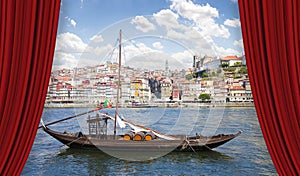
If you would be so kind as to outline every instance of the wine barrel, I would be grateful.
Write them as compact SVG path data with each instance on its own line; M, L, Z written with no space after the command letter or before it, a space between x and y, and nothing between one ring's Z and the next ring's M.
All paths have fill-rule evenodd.
M123 140L132 140L134 135L134 133L133 132L129 132L125 134L123 138L125 139Z
M147 132L149 133L146 133L145 138L146 141L149 141L155 139L156 136L154 136L156 135L151 132Z
M137 141L141 141L144 140L145 135L144 132L139 132L135 134L133 140Z

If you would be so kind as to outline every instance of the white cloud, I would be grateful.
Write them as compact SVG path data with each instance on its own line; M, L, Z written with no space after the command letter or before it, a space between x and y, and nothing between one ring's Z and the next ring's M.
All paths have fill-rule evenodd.
M78 59L72 54L71 53L55 52L54 58L53 60L53 64L52 66L53 70L57 70L65 68L72 68L76 67L77 63L78 63Z
M217 55L221 57L233 55L241 55L241 53L236 50L235 50L231 48L226 48L217 46L215 47Z
M83 8L84 4L84 0L81 0L81 1L80 5L81 3L80 8Z
M141 55L138 55L133 58L127 62L128 65L135 68L148 69L152 70L159 69L165 69L165 65L166 61L168 61L168 65L171 70L175 70L176 69L180 70L184 68L185 67L180 61L175 58L171 57L171 56L164 53L156 52L148 52L150 53L145 53Z
M225 25L216 23L216 19L219 18L219 14L218 9L212 7L208 4L201 5L195 4L190 0L171 0L172 2L170 9L165 9L153 15L154 18L159 25L166 27L166 36L177 41L186 48L190 49L196 54L206 54L212 56L214 56L238 54L238 51L231 48L225 48L218 45L214 39L216 37L224 38L228 39L231 35L228 29ZM181 57L184 58L182 53L177 53L173 56L177 58ZM186 24L180 23L179 21L186 21ZM192 57L186 57L186 59L190 61Z
M82 41L80 37L73 33L67 32L65 33L59 34L57 37L56 43L56 47L55 49L56 51L71 52L79 53L84 51L86 49L87 45Z
M105 56L109 54L113 49L113 46L109 44L105 46L99 46L95 48L91 47L89 47L88 52L91 53L95 54L97 56Z
M77 24L75 20L71 19L70 22L73 27L76 27L76 23Z
M243 40L241 39L239 40L235 40L233 44L235 46L237 46L243 48L244 47L243 44Z
M236 3L239 1L237 0L231 0L231 2Z
M241 20L234 18L236 19L229 19L225 20L224 25L226 25L232 27L240 27L241 26L240 21Z
M217 9L212 7L207 3L206 5L202 5L194 4L192 1L188 0L172 0L172 4L170 7L171 9L176 11L177 12L182 16L188 19L195 21L200 19L209 18L219 17L219 14Z
M77 24L77 22L73 19L67 16L64 18L67 20L68 24L68 26L73 26L75 28Z
M173 39L183 40L187 39L188 36L184 36L186 35L182 32L178 32L174 30L168 30L167 32L167 36Z
M53 64L53 69L71 68L83 66L90 65L92 66L97 64L103 62L103 60L108 58L109 53L113 50L113 46L109 44L101 46L95 45L97 46L88 45L82 41L80 37L73 33L68 32L66 33L58 34L56 42L55 54ZM100 41L102 37L100 36L102 35L94 35L91 39L91 40L96 41Z
M102 35L95 35L91 37L90 40L91 41L97 43L99 43L105 40L103 39Z
M220 47L212 38L211 36L204 36L198 31L191 28L191 29L184 32L184 33L173 31L175 30L169 30L167 36L168 36L179 41L180 41L181 46L182 45L189 50L187 50L183 53L177 53L172 56L173 57L180 59L180 58L184 58L188 59L186 61L182 60L181 61L186 63L191 62L191 55L201 55L205 54L211 56L220 56L235 55L239 55L240 53L236 50L229 48ZM194 53L190 52L191 49Z
M168 45L163 46L161 42L157 41L153 43L139 43L134 41L130 44L124 42L124 48L127 61L135 57L143 58L146 54L148 58L152 55L148 53L167 53L171 56L185 65L191 64L193 54L214 56L239 55L239 47L243 48L242 40L236 40L232 43L229 43L225 46L221 46L221 43L217 43L216 40L222 41L231 37L228 27L239 27L240 23L239 19L228 19L222 23L217 23L218 19L220 15L218 9L213 7L209 4L196 4L191 0L170 0L171 4L169 8L158 11L151 16L137 16L127 21L127 25L131 25L134 30L132 35L139 35L152 36L156 35L168 40L169 39L181 46L181 49L173 48ZM91 41L89 46L85 43L76 34L69 33L58 34L54 66L73 66L80 59L80 63L92 63L96 62L100 63L99 59L105 58L109 59L118 57L116 53L109 54L113 49L112 44L106 44L103 38L106 34L92 36L89 40ZM68 26L77 27L76 21L67 16L64 20L68 22ZM83 0L80 1L83 7ZM78 54L82 54L84 52L83 56ZM147 40L141 40L144 42Z
M158 50L156 50L149 47L146 44L142 43L138 43L134 42L136 44L132 45L134 44L124 46L124 49L126 53L126 58L129 59L134 57L138 55L141 55L152 52L161 52Z
M151 45L155 48L158 49L163 49L163 45L159 42L155 42Z
M215 44L211 36L203 36L200 31L197 30L192 28L187 28L190 30L186 30L183 32L179 31L179 32L174 30L170 30L167 32L167 36L178 42L178 44L187 49L194 50L192 51L196 53L194 54L199 54L203 53L210 54L215 54L213 46L215 45Z
M194 53L192 53L192 52L188 50L184 50L183 52L180 52L172 54L171 57L175 58L177 61L183 64L184 64L185 67L191 67L191 63Z
M206 54L212 56L217 56L236 55L240 54L237 50L230 48L220 46L215 40L215 37L218 37L228 39L231 35L228 28L224 25L228 25L228 23L228 21L224 24L217 23L216 19L219 18L219 10L207 4L199 5L201 4L195 4L190 0L171 0L172 4L170 5L170 9L164 9L158 12L153 14L153 16L157 24L166 28L166 37L173 40L177 41L188 50L192 50L195 54L199 54L201 55ZM180 58L184 58L187 60L181 60L186 63L191 63L191 53L184 52L174 53L173 57L180 59ZM235 23L229 23L232 24L239 25L239 19L232 21ZM184 24L180 22L183 20Z
M153 30L155 30L155 27L149 20L142 16L136 16L135 18L131 20L131 24L135 24L136 25L136 29L137 29L145 33L146 32Z
M199 30L204 36L206 35L218 37L228 38L230 37L230 33L228 29L223 25L220 25L216 23L215 18L219 18L219 13L217 9L212 7L207 3L206 5L202 5L194 4L192 1L188 0L172 0L172 3L170 7L173 11L177 12L180 16L191 21L193 26L194 26L199 29Z
M179 15L178 15L170 10L171 9L164 9L157 13L153 14L153 16L158 24L161 26L163 26L167 28L180 28L180 24L178 22Z
M53 68L56 69L67 68L71 68L77 65L79 59L82 53L86 50L87 46L81 39L80 37L79 37L75 34L68 32L67 33L63 33L58 35L56 41L55 54L53 64Z

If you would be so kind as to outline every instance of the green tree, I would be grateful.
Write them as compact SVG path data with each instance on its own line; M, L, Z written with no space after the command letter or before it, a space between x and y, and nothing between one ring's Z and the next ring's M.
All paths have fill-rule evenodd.
M211 98L210 94L202 93L204 94L200 94L198 98L198 99L205 100L209 100Z
M246 67L244 67L240 68L241 69L237 72L240 74L248 74L248 71Z
M193 79L193 75L191 74L187 74L185 77L186 80L190 80Z
M216 76L216 72L212 72L211 75L212 76Z
M229 66L228 63L222 63L220 66L220 67L225 68L227 68Z
M233 72L237 69L234 67L229 67L227 68L222 69L225 71L232 72Z
M243 77L240 75L234 75L234 79L238 79Z
M236 67L240 66L244 63L240 62L235 62L234 65Z
M202 78L208 77L208 73L203 72L205 73L202 74Z

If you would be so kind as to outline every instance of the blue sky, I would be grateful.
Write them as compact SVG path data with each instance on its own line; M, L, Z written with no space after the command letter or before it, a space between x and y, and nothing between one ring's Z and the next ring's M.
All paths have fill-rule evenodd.
M236 0L138 0L62 0L59 20L59 24L53 69L69 68L86 65L96 65L106 60L114 59L117 54L114 50L120 28L123 34L123 44L125 64L134 59L149 60L149 53L155 53L155 57L159 57L159 52L163 58L156 58L156 63L160 59L164 62L166 58L172 63L172 59L180 64L183 68L191 67L192 59L193 55L205 56L204 55L223 57L229 55L241 55L243 51L241 32L239 18L238 5Z

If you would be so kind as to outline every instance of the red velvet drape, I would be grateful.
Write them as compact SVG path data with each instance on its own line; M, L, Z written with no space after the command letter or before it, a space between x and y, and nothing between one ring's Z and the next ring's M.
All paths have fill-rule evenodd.
M300 131L299 127L300 115L300 18L300 1L294 0L270 0L266 1L258 0L239 0L239 5L240 15L244 45L252 91L255 103L257 114L267 147L277 171L281 175L300 175L300 166L299 162L300 154Z
M25 164L35 137L42 112L47 91L48 83L51 70L56 38L60 5L60 0L1 0L0 9L0 104L0 175L19 175Z

